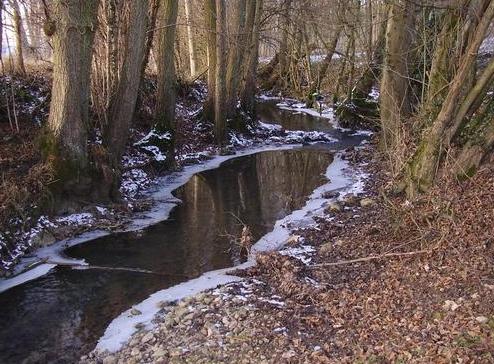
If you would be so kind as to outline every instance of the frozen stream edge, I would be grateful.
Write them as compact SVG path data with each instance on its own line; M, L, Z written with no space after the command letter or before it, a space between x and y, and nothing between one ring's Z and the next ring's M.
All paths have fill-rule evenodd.
M350 193L358 193L363 191L363 182L367 175L356 170L352 170L347 162L341 158L341 152L334 156L334 160L328 167L325 174L329 181L315 189L303 208L294 211L290 214L276 222L273 230L265 235L257 242L253 246L247 261L238 266L207 272L196 278L157 292L151 295L147 299L125 311L112 321L103 335L99 340L95 350L113 352L117 351L128 342L131 336L138 331L136 327L143 327L148 330L153 328L152 320L159 311L161 302L180 300L226 283L243 280L242 278L226 274L233 269L243 269L256 265L256 253L279 249L285 244L294 229L307 226L314 223L313 217L323 215L324 208L328 200L322 197L325 192L332 191L341 191L340 196ZM179 186L174 184L167 189L167 193L163 192L163 196L168 196L170 192ZM256 153L260 151L274 150L269 148L236 155L238 156ZM213 165L217 166L228 158L218 158ZM136 315L130 314L133 309L139 310L142 314ZM276 150L285 149L293 149L291 148L275 148ZM186 183L180 178L180 185ZM162 220L164 216L160 216L158 221ZM167 215L172 208L168 208Z
M200 172L217 168L225 161L266 151L287 150L301 148L301 144L295 145L268 145L242 150L233 155L223 156L216 156L202 163L187 166L181 171L175 172L165 176L157 178L155 183L145 192L143 198L153 199L153 205L149 211L135 213L131 222L124 229L112 231L100 230L94 230L86 232L80 235L59 241L49 246L37 249L34 253L34 257L22 258L16 270L23 272L11 278L0 279L0 293L16 286L38 278L49 273L52 269L58 265L79 266L89 266L84 260L69 258L64 255L63 250L105 236L122 232L138 231L162 221L167 220L172 209L182 201L171 194L174 190L187 183L192 176Z

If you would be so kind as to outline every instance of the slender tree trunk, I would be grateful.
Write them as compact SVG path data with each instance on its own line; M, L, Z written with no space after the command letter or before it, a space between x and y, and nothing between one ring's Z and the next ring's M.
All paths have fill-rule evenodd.
M235 17L233 28L235 33L230 44L228 56L226 75L227 95L226 105L227 117L235 117L237 105L238 87L240 83L242 74L241 73L242 58L244 57L246 44L245 26L246 20L246 0L237 0L236 6Z
M110 112L110 105L115 93L115 87L117 83L118 74L118 60L117 49L118 41L115 30L117 29L116 0L106 0L105 5L107 24L107 37L106 41L107 61L106 71L107 71L106 79L107 89L107 108L109 114Z
M408 68L409 57L411 48L409 34L411 31L414 20L414 7L413 3L406 0L396 0L390 6L390 10L386 33L386 50L382 80L381 84L380 107L383 134L382 145L386 150L393 150L399 139L401 131L401 123L404 116L408 114L409 110L408 92L407 91L409 83Z
M237 0L236 7L234 24L233 28L235 33L230 44L226 72L227 98L226 105L227 117L232 117L236 114L238 90L242 75L241 69L242 63L242 59L245 55L246 39L245 31L246 11L246 0Z
M216 30L216 0L205 0L206 15L207 41L208 71L208 93L204 108L204 118L211 121L215 120L214 109L215 111L216 69L217 60L216 57L216 45L217 41Z
M109 121L104 134L104 141L106 146L110 153L114 166L118 167L128 139L129 131L137 98L140 82L141 72L146 43L147 17L149 6L148 0L133 1L130 5L130 11L129 28L127 36L125 49L123 51L123 63L115 94L111 101L110 106Z
M87 131L84 118L87 113L87 88L90 78L90 69L86 66L91 63L92 51L92 45L98 0L66 0L54 2L55 31L53 35L54 56L53 60L54 66L52 92L49 118L47 126L48 134L45 139L44 153L48 161L53 164L63 191L67 191L69 195L87 192L88 184L87 168L88 164L87 141Z
M373 46L371 60L369 65L366 70L356 84L352 92L352 100L367 98L373 86L380 76L383 63L385 42L386 22L384 21L380 26L380 30L377 36L376 42Z
M450 85L448 93L437 117L432 124L431 127L426 129L418 148L408 166L408 194L412 196L418 191L425 191L430 187L434 179L445 148L449 145L450 140L445 138L445 133L450 136L456 135L458 125L453 124L455 114L458 110L458 98L464 90L465 83L471 75L471 70L472 66L476 60L479 48L489 27L494 16L494 1L491 1L481 18L474 35L464 55L459 68Z
M0 0L0 62L2 66L2 72L5 72L3 61L3 57L2 53L3 47L3 27L4 29L3 22L3 15L4 1L2 0Z
M22 19L21 19L19 7L17 0L12 0L13 22L14 28L16 49L15 58L15 72L23 76L26 72L24 62L23 47L24 49L23 42Z
M292 2L292 0L284 0L282 12L282 27L281 31L282 33L282 37L280 45L279 56L279 74L278 76L283 88L286 88L287 84L287 76L289 68L289 51L288 44L290 24L291 22L290 17L290 13Z
M471 177L476 171L484 158L488 153L492 153L494 145L494 124L492 121L494 118L494 98L490 98L487 102L485 109L480 111L478 115L475 116L471 122L473 130L469 130L467 142L463 145L455 159L455 164L453 167L453 171L456 177L461 179L467 177Z
M158 128L162 130L172 130L174 125L175 115L176 85L175 59L174 52L175 46L176 24L178 9L178 0L170 0L161 4L159 12L159 28L158 32L159 36L157 54L158 76L157 95L156 120Z
M197 58L194 41L194 35L192 27L192 17L191 10L193 7L192 0L185 0L185 13L187 25L187 41L189 53L190 74L191 80L196 76L197 70L196 68Z
M437 39L429 73L427 95L421 107L421 128L428 122L432 122L437 115L447 93L447 87L453 76L453 68L455 60L451 53L457 39L455 30L458 25L460 20L458 11L450 10L444 16L442 28Z
M156 128L160 133L167 132L172 133L169 145L162 147L167 149L167 164L171 167L175 166L174 157L174 141L175 123L176 91L177 85L175 63L175 48L176 26L178 11L178 0L170 0L160 4L158 16L159 22L157 60L158 73L157 88L156 123Z
M240 95L241 105L242 108L252 120L255 120L256 110L256 101L255 97L256 91L256 76L259 54L259 42L263 0L250 0L248 8L247 25L247 29L252 29L249 44L250 42L249 52L244 67L244 84Z
M215 76L215 106L214 110L215 120L215 137L218 145L223 145L225 141L226 123L226 101L227 91L225 69L227 61L226 56L226 4L225 0L216 0L216 12L217 16L216 23L216 58L217 62Z

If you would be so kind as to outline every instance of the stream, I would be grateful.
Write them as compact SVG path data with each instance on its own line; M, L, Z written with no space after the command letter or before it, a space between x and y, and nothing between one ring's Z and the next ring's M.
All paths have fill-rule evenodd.
M281 124L286 130L323 131L338 140L334 143L319 143L292 149L265 151L228 160L217 168L200 172L192 176L188 182L173 192L182 202L172 210L168 219L140 231L111 234L65 249L64 254L71 258L84 259L90 266L83 267L58 266L45 275L12 288L0 294L0 363L42 362L59 363L70 363L92 350L110 322L122 312L147 298L150 294L199 276L205 272L238 265L247 259L247 254L234 240L240 236L244 225L248 226L254 242L271 231L276 221L301 208L314 189L326 182L324 174L333 160L335 151L360 143L364 137L333 128L327 119L277 108L275 101L262 101L257 108L262 122Z

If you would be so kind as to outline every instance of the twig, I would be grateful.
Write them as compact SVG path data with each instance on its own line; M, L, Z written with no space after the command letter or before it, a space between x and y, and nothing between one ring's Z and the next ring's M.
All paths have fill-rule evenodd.
M400 253L390 253L378 255L371 256L360 258L329 263L323 263L310 266L316 268L321 267L334 266L350 264L354 263L363 262L374 260L391 257L407 256L411 256L419 254L423 254L430 253L432 250L421 250L417 251L408 252Z

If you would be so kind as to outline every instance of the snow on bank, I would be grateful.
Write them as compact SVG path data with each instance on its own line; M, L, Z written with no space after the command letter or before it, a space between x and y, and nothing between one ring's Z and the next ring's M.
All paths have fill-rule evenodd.
M96 350L114 352L120 349L141 326L149 329L153 328L152 320L159 311L162 301L173 301L184 298L229 282L242 280L238 277L231 276L226 273L233 268L227 268L205 273L198 278L177 285L154 293L147 299L124 312L110 323L105 332L98 342ZM348 162L344 161L338 154L328 168L325 175L330 181L314 190L304 207L293 212L284 218L276 222L274 229L259 240L252 248L248 260L235 268L244 269L254 265L257 253L278 249L285 244L294 229L314 224L314 217L323 215L328 200L323 197L324 193L330 191L339 191L343 194L360 191L363 175L350 170ZM158 191L155 197L159 198L164 202L172 190L176 188L178 184L183 184L185 176L178 176L175 181L170 182L175 186L169 187L168 191ZM169 213L170 209L165 209L155 218L163 218L164 214ZM218 157L214 163L217 167L225 159ZM141 311L141 315L131 315L134 309ZM285 254L298 254L303 252L289 251Z
M149 211L135 213L131 222L122 229L112 231L100 230L89 231L76 237L62 240L48 246L37 249L33 256L22 258L14 271L15 276L11 278L0 279L0 292L23 283L26 279L31 280L38 278L48 273L53 267L47 269L47 263L79 266L88 264L83 260L73 259L65 257L63 251L69 247L87 242L113 233L140 230L167 219L171 210L181 201L172 195L172 191L185 184L194 174L219 167L220 164L230 159L266 151L294 149L300 145L288 145L284 146L265 146L243 150L234 155L222 156L217 156L200 164L188 165L180 172L173 173L164 177L159 177L143 195L155 202ZM40 219L42 224L28 233L32 235L31 242L48 223L52 228L59 225L72 226L84 226L93 222L95 218L92 213L81 213L59 218L54 221ZM139 183L152 184L147 175L141 175L138 169L133 169L128 173L139 174L133 178L124 181L127 196L134 196L142 187ZM46 269L28 270L30 266L41 263ZM142 182L136 180L140 175L142 177Z
M295 103L281 102L276 105L282 109L295 112L300 112L308 114L317 117L327 119L336 127L339 127L334 114L334 109L331 107L325 107L321 109L321 111L306 107L305 103L299 103L301 102Z

